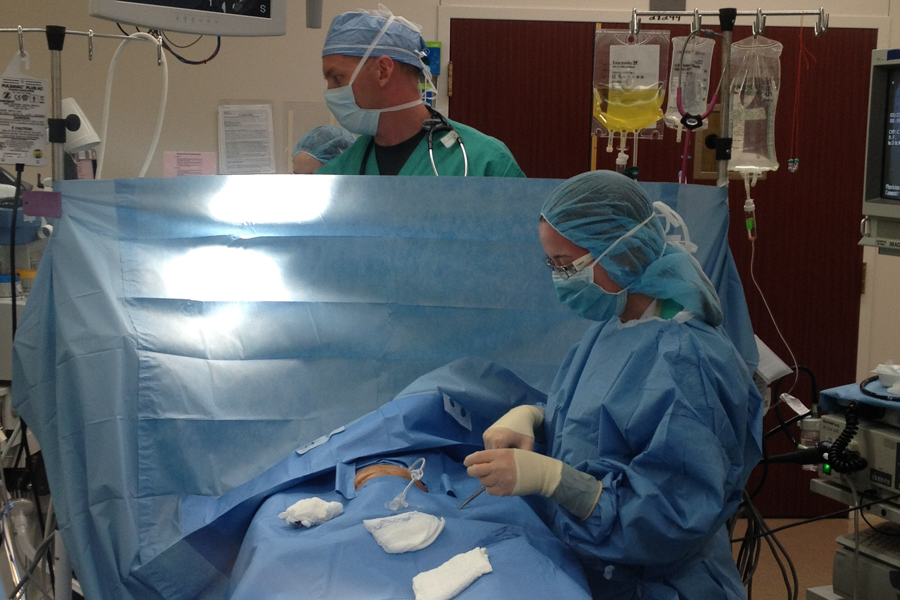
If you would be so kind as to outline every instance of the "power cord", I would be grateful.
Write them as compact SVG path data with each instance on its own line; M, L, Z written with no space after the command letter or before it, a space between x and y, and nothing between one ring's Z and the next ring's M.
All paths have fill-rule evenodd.
M172 48L185 49L193 46L199 42L205 36L201 35L195 40L189 44L182 46L178 45L171 41L165 32L151 29L146 32L152 35L159 35L162 39L162 47L178 60L184 64L196 66L206 64L215 58L219 52L221 47L221 37L217 36L217 44L215 49L211 55L205 59L195 61L195 60L188 59L175 52ZM123 34L129 35L121 25L122 24L118 23L116 25ZM135 27L137 33L144 33L137 27Z
M828 453L828 460L833 470L839 473L851 473L865 469L868 464L866 459L856 453L847 450L847 446L855 436L859 428L858 403L854 401L847 406L844 414L845 420L845 428L832 446Z
M859 510L894 500L900 498L900 493L893 495L870 502L851 507L816 517L789 524L770 530L773 534L784 530L800 526L822 520L846 515L855 510ZM740 538L732 539L732 543L736 543L756 537L762 537L762 535L756 536L746 535Z
M749 495L745 491L744 498L729 528L733 537L734 525L742 513L747 517L747 531L743 538L736 540L732 539L732 543L741 542L736 561L742 581L747 590L747 600L752 600L752 591L753 577L758 566L762 546L759 540L765 540L781 572L787 593L788 600L797 600L799 593L799 582L796 570L792 560L765 520L753 505Z

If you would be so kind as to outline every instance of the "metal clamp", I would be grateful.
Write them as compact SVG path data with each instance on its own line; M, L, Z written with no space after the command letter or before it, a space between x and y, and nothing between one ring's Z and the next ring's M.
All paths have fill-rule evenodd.
M158 66L162 66L162 34L158 31L156 36L157 44L157 56Z
M632 36L636 36L640 31L640 21L637 15L637 8L633 8L632 13L632 18L629 25L629 34Z
M764 33L766 25L766 17L761 8L758 8L756 16L754 21L751 25L751 28L754 39L760 35Z
M693 15L691 26L691 33L697 33L701 28L701 17L698 9L694 8Z
M828 28L829 24L829 15L825 13L824 7L820 7L818 17L816 22L814 25L815 34L817 37L826 32Z
M18 32L19 52L21 58L25 58L26 54L24 46L24 34L23 29L20 24L18 27Z
M94 33L92 29L90 29L88 33L88 42L89 60L92 60L93 56L93 39Z

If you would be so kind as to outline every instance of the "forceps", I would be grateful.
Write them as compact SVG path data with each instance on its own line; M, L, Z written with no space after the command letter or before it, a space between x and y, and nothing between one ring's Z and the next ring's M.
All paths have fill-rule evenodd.
M461 504L458 508L461 509L473 500L480 494L485 491L485 486L481 486L478 490Z

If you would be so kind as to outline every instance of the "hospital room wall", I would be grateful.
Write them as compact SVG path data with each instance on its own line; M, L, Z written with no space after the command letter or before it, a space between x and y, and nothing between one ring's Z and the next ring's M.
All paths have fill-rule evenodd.
M188 66L168 55L169 83L167 109L161 137L147 176L163 176L163 151L217 152L217 111L219 104L260 102L272 105L277 172L289 173L290 151L296 141L285 132L288 109L294 108L297 131L329 122L330 116L323 102L324 83L320 58L328 24L335 15L363 6L375 8L377 1L325 0L322 29L306 29L304 3L299 0L289 0L287 36L265 38L223 38L220 53L206 65ZM114 77L104 178L137 176L144 161L152 139L158 111L161 79L154 46L147 43L131 43L119 60ZM120 40L94 40L94 59L89 61L86 37L67 36L62 60L63 96L74 96L95 128L100 132L108 69ZM114 23L88 16L87 0L6 0L0 13L0 28L61 25L71 30L121 34ZM396 0L388 3L394 12L422 25L426 39L436 39L438 0ZM25 46L31 56L31 73L49 78L49 54L43 34L26 34ZM215 37L205 37L196 45L178 52L191 60L206 59L215 48ZM0 72L19 48L16 34L0 34ZM26 180L34 184L38 171L45 177L50 174L49 159L47 168L27 168ZM192 42L196 36L169 34L179 46Z
M216 59L203 66L186 66L169 57L169 96L165 124L148 176L161 176L163 151L217 151L217 107L224 103L271 102L278 172L288 172L288 155L296 133L330 119L321 97L325 86L321 73L320 53L328 23L336 14L362 6L373 7L376 3L357 0L327 0L324 4L323 29L305 29L303 3L290 1L286 36L273 38L226 38ZM149 44L136 44L123 55L115 74L104 177L126 177L138 174L152 136L158 108L160 70L155 64L155 52ZM449 33L440 30L447 14L491 13L490 18L565 20L627 20L632 8L647 9L647 1L609 0L599 12L595 0L417 0L392 0L388 5L395 12L423 25L425 39L444 39ZM900 291L900 258L883 257L866 250L867 284L862 300L860 324L858 372L860 376L875 364L890 357L900 361L900 323L889 316ZM100 128L108 67L118 42L96 39L93 60L88 60L86 38L68 37L63 55L63 95L76 98L95 127ZM0 27L62 25L74 30L117 33L115 24L87 16L87 0L25 0L5 2L0 18ZM832 26L871 26L857 23L876 21L881 32L878 47L900 47L900 0L859 0L851 3L835 0L799 0L772 8L826 9L831 14ZM33 74L49 77L49 55L42 34L28 34L24 42L31 56ZM4 34L0 36L0 63L5 64L17 51L16 35ZM195 59L208 57L215 45L211 38L206 38L181 53ZM47 177L50 167L26 169L26 180L35 183L38 172ZM754 10L767 4L743 1L730 4L741 10ZM689 8L716 10L722 3L706 1L690 4ZM287 133L287 112L295 108L294 134ZM192 41L192 36L176 35L172 38L179 44Z
M217 106L226 102L272 103L277 172L289 172L289 151L295 141L286 131L287 111L295 107L295 132L331 119L321 99L325 84L321 74L320 54L328 23L336 14L362 6L374 8L376 0L325 0L323 8L323 29L306 29L303 2L290 0L286 36L270 38L225 38L218 56L205 66L187 66L169 56L169 100L163 131L147 176L163 175L163 151L217 151ZM161 69L155 66L155 49L143 42L123 53L115 74L109 128L109 142L104 173L106 177L136 176L143 163L156 123ZM625 0L609 0L599 12L593 0L392 0L387 3L393 11L422 25L425 39L440 39L448 34L438 31L441 11L492 10L499 14L490 18L609 21L611 15L626 21L633 6L646 10L646 0L636 4ZM119 41L95 40L94 59L89 62L86 38L69 36L63 56L63 95L74 96L99 131L108 67ZM16 0L5 2L0 17L0 27L38 27L48 24L63 25L72 30L119 33L114 23L87 16L87 0ZM823 4L835 20L852 9L852 17L890 17L892 0L861 0L851 3L834 0L797 0L790 7L816 9ZM32 72L45 77L49 74L49 55L42 34L27 34L24 42L32 58ZM206 38L180 53L192 59L206 58L215 47L214 38ZM17 49L16 34L1 34L0 39L0 61L4 66ZM704 10L716 10L721 3L706 1L690 5ZM759 4L743 1L730 4L742 10L755 10ZM172 39L180 45L194 40L191 36L175 34ZM27 169L27 179L34 183L38 169ZM438 83L442 90L447 76L443 75ZM46 177L50 168L39 169Z

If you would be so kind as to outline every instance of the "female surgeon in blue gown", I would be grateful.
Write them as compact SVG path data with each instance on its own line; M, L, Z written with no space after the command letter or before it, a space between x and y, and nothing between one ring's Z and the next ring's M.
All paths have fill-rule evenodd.
M746 365L721 326L723 316L717 294L697 262L684 249L669 244L652 204L638 184L617 173L596 171L571 178L553 192L543 207L538 231L561 302L594 323L566 357L549 392L546 406L515 407L484 433L485 449L466 458L467 471L494 495L537 495L534 504L557 535L574 550L586 571L594 599L744 599L743 587L732 557L725 523L738 507L747 478L760 457L761 401ZM536 436L546 438L546 455L533 451Z

